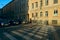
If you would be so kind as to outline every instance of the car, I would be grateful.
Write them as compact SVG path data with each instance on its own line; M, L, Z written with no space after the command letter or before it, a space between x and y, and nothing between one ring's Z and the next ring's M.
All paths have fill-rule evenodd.
M19 23L19 21L17 20L11 20L9 21L10 25L18 25Z
M20 25L21 24L22 24L23 19L22 21L22 19L17 19Z
M5 27L6 25L6 27L10 25L9 20L5 19L0 19L0 27Z
M13 23L17 25L19 24L19 21L18 20L14 20L14 22Z
M24 21L21 23L25 24L27 22Z

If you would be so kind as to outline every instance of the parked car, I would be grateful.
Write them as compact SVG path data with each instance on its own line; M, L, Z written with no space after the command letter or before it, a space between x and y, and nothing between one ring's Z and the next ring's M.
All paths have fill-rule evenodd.
M19 21L18 20L14 20L14 24L17 24L15 25L19 24Z
M19 23L19 21L17 20L10 20L9 24L10 22L10 25L18 25Z
M24 21L21 23L25 24L27 22Z
M0 19L0 27L7 26L9 26L10 25L9 20L5 19Z
M22 21L22 19L17 19L20 25L21 24L22 24L23 19Z

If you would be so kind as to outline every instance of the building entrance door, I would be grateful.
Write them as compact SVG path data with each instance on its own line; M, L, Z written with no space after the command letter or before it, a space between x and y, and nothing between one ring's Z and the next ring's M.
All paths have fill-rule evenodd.
M46 25L48 25L49 24L47 20L43 23Z

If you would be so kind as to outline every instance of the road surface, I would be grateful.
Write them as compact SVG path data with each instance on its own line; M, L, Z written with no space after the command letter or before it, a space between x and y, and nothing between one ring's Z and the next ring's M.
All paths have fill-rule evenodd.
M0 40L60 40L60 27L47 26L34 25L30 24L25 24L27 25L20 25L16 26L6 27L0 28Z

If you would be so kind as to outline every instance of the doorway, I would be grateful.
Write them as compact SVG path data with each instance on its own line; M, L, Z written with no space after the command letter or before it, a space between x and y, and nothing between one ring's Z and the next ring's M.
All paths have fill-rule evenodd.
M45 25L49 25L48 21L47 19L44 23Z

